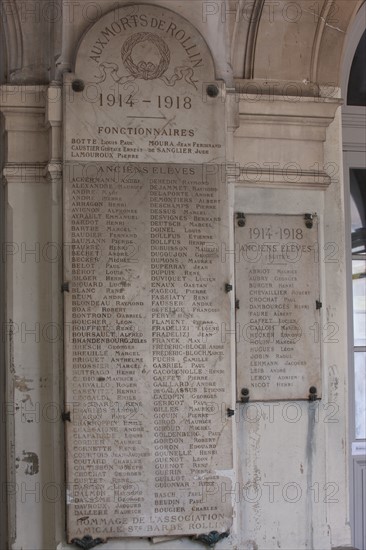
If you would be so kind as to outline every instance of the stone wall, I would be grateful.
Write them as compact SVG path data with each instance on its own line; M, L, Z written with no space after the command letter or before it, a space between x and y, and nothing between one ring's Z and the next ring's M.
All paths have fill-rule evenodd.
M230 537L221 541L217 548L258 549L329 549L350 544L347 456L348 449L347 322L345 276L345 238L339 78L341 40L361 1L336 2L337 14L331 10L329 24L321 25L326 3L319 2L319 16L307 13L306 2L296 3L301 10L296 13L282 1L277 8L263 2L252 3L258 20L243 12L242 2L163 2L158 3L184 16L204 37L215 61L216 78L226 83L227 180L231 220L238 211L248 214L293 214L317 213L319 220L321 301L321 352L322 400L311 403L305 400L235 404L233 387L235 483L230 497L234 510ZM103 14L115 7L115 2L83 2L77 3L63 2L63 15L44 11L46 2L6 2L1 6L7 44L6 77L0 91L0 106L4 130L3 182L5 307L4 327L6 378L5 415L8 445L7 457L9 545L12 549L66 549L65 516L65 451L63 413L64 388L62 267L62 134L63 130L62 90L63 72L73 71L75 50L84 32ZM101 548L138 550L152 546L148 539L111 540ZM200 547L196 541L184 538L155 543L153 547L175 549ZM232 225L226 246L229 251L235 249ZM288 54L299 43L296 63ZM232 281L236 265L229 254ZM310 43L313 54L303 59ZM231 334L232 356L236 355ZM334 16L340 18L334 30ZM230 367L235 373L235 360Z

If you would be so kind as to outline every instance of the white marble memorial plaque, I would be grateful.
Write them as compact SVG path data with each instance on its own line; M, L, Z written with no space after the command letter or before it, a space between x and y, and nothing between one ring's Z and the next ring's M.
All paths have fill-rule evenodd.
M76 59L75 74L65 75L65 90L69 120L65 130L65 153L68 160L80 161L205 163L210 162L220 163L225 161L225 131L219 120L225 121L225 88L222 82L216 82L214 67L211 55L204 40L188 21L169 10L155 6L135 5L120 8L107 14L87 32L82 41Z
M202 98L201 89L214 78L211 56L202 38L185 20L162 8L142 5L117 9L103 17L84 37L77 57L75 74L66 76L65 92L66 134L65 138L64 193L65 280L70 285L65 297L66 344L66 401L71 421L67 423L68 538L155 537L228 531L232 522L231 478L232 462L232 421L226 413L232 406L230 339L222 340L221 327L230 323L230 295L224 292L229 278L228 262L221 262L221 243L228 241L227 189L223 169L225 139L213 129L225 125L221 90L216 97ZM98 74L98 106L88 101L70 85L74 80L90 81ZM118 86L133 85L137 95L121 101L107 98L118 77ZM118 128L119 136L106 135L105 128Z
M320 369L321 347L321 311L319 279L318 221L316 216L306 222L304 215L247 215L241 218L239 212L235 220L236 296L238 303L236 322L237 344L237 396L239 401L255 401L308 399L310 395L321 398L321 380Z

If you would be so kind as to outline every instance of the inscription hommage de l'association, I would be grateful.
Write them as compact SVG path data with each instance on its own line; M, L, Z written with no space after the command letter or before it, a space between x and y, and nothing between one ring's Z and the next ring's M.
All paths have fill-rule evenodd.
M91 49L90 58L99 65L102 53L104 49L114 37L119 35L129 29L148 28L161 31L169 37L175 38L185 50L193 68L203 67L203 59L198 46L193 40L191 36L183 29L178 27L175 23L159 18L153 17L149 17L145 14L140 14L136 15L129 15L111 23L103 29Z

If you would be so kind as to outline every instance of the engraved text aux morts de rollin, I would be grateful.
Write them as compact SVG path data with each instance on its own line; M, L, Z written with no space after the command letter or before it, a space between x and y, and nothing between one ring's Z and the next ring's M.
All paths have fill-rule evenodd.
M130 29L150 29L159 30L168 37L175 38L187 54L187 56L191 63L193 68L203 67L203 60L198 46L187 32L183 28L179 28L175 23L154 17L148 16L144 14L129 15L111 23L102 30L98 38L91 49L90 58L98 64L100 63L103 50L115 36L121 35Z

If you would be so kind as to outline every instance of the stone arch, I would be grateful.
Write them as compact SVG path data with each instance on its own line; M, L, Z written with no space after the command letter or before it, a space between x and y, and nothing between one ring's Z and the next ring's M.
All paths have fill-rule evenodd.
M15 0L10 0L3 2L0 15L4 32L6 47L6 64L7 68L5 79L7 83L22 84L39 84L48 83L54 62L53 58L55 29L57 25L61 25L62 11L59 0L53 2L49 0L28 3Z
M349 32L346 38L343 54L342 56L341 79L340 83L342 91L342 97L346 98L349 79L352 63L355 52L366 26L366 1L355 14L353 20L350 25Z
M348 2L344 0L338 0L334 5L339 5L339 12L342 16L337 29L333 29L330 24L324 25L320 41L318 60L317 59L316 75L317 81L321 84L325 84L332 81L336 86L340 86L341 82L341 67L344 48L347 34L360 8L365 0L356 0L353 2ZM339 41L339 29L343 30Z
M269 0L257 0L251 4L251 14L240 5L230 32L233 37L232 48L232 63L236 78L268 80L280 80L329 85L336 87L340 86L342 54L347 32L364 0L324 0L313 4L313 9L309 9L309 0L299 0L295 2L280 0L274 3Z
M22 68L23 60L23 42L20 17L19 16L18 8L15 0L10 0L12 1L3 4L1 15L1 29L4 42L4 47L1 62L2 63L1 74L2 79L8 82L12 80L12 75Z

